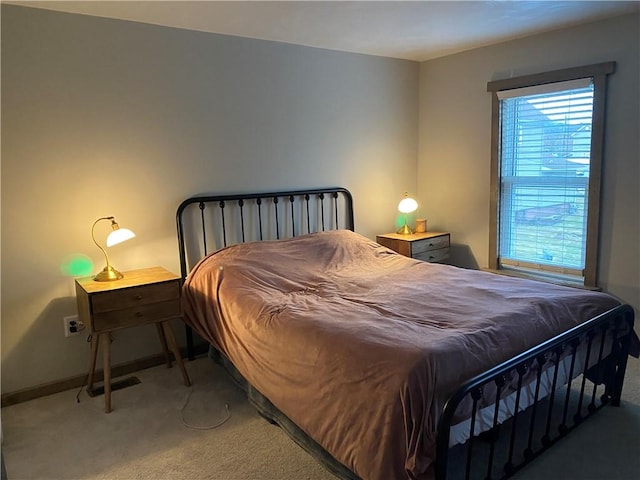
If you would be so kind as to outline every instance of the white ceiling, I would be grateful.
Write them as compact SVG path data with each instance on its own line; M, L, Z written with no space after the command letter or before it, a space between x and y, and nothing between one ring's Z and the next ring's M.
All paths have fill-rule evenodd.
M566 1L544 0L531 1L509 0L475 1L181 1L2 1L7 3L153 24L352 52L421 61L503 41L628 13L640 11L640 1Z

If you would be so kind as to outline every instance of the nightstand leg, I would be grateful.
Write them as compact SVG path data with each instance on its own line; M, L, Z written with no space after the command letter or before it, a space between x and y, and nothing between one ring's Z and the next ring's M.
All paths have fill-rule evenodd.
M172 365L170 354L168 348L167 342L163 327L160 323L155 323L159 335L162 348L165 355L167 366L169 369Z
M111 382L110 359L110 342L109 333L105 333L106 337L103 342L103 361L104 383L105 409L105 413L110 413L111 409Z
M87 381L87 391L91 393L93 386L93 382L95 369L97 358L99 342L100 334L93 334L91 338L91 354L89 370Z
M172 330L171 326L168 321L163 321L165 322L161 322L169 348L170 348L173 353L177 363L182 373L183 379L186 386L190 386L191 385L189 377L186 371L185 366L181 357L179 349Z

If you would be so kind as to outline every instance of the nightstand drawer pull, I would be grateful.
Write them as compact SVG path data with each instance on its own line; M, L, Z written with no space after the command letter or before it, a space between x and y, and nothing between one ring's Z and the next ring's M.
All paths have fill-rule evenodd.
M145 315L141 312L139 311L138 310L135 314L136 317L140 318L144 316Z
M136 295L136 300L141 300L143 297L140 295Z

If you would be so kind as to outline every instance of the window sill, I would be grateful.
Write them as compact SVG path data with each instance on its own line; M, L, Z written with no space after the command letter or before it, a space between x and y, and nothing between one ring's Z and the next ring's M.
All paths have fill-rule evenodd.
M527 272L514 269L495 269L486 267L480 269L483 271L513 277L538 281L564 286L572 287L592 291L601 291L601 287L594 287L586 286L579 280L572 280L565 277L555 276L551 274L543 274L545 273L538 274L528 271Z

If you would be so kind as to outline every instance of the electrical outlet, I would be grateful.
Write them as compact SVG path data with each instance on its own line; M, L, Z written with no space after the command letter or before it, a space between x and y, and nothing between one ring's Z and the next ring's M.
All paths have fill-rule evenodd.
M64 331L65 337L69 337L79 335L84 326L80 321L79 323L78 315L69 316L63 317Z

